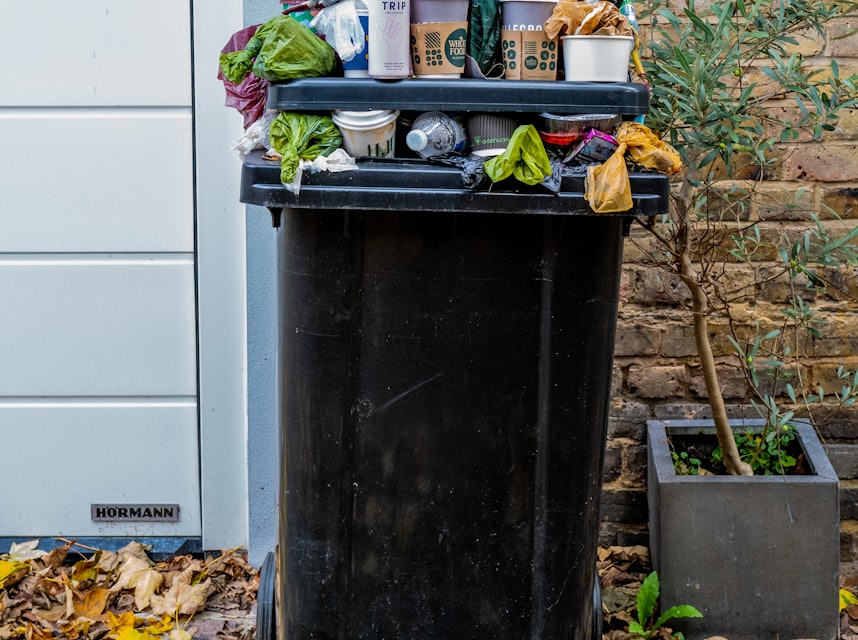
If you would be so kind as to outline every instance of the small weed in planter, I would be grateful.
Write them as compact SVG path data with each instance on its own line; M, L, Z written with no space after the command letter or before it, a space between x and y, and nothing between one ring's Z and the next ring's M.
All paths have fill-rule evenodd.
M767 427L760 431L748 430L735 432L735 440L740 458L751 466L755 475L785 475L803 473L801 462L803 454L796 438L795 428L790 425L782 425L776 429ZM726 473L721 446L715 446L715 440L701 436L691 436L670 440L671 454L676 475L721 475Z
M668 621L677 618L701 618L702 614L695 607L688 605L677 605L670 608L657 619L653 620L659 596L660 587L657 572L652 572L645 578L637 595L637 621L632 621L629 625L629 632L642 639L648 640L656 635ZM670 635L677 640L684 640L684 635L680 632Z

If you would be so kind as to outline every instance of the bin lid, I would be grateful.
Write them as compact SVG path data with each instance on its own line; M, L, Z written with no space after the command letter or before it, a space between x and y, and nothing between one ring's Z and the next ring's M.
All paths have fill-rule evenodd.
M451 79L428 79L378 80L370 78L305 78L269 85L267 108L288 111L363 110L380 108L413 111L498 112L606 113L632 116L649 113L649 89L638 83L490 80L469 78Z

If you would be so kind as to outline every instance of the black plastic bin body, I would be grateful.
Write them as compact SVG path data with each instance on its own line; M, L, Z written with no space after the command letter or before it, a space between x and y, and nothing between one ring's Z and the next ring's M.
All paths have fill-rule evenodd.
M475 194L459 189L453 169L403 162L366 162L355 175L311 176L298 197L278 187L277 166L251 156L244 167L242 201L270 207L277 223L278 383L281 471L277 596L278 632L282 640L594 640L600 612L594 608L600 496L624 230L629 217L589 214L578 193L564 199L534 192ZM652 214L667 207L667 178L639 175L635 213Z

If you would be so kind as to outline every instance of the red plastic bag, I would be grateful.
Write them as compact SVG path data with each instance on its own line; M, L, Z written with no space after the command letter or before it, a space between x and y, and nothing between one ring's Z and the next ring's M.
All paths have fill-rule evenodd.
M226 93L225 105L236 109L243 115L244 119L243 125L245 129L258 120L264 112L269 82L251 73L247 74L242 82L237 85L225 78L219 66L218 77L223 83ZM220 53L230 53L243 50L249 41L254 35L259 25L253 25L234 33Z

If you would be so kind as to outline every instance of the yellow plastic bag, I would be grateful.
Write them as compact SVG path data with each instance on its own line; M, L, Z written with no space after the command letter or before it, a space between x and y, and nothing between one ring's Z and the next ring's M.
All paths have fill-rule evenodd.
M674 174L682 168L681 158L678 153L672 146L660 139L644 124L627 121L621 124L615 135L619 145L613 155L602 164L588 167L585 182L585 198L595 213L610 213L628 211L633 207L632 193L625 158L626 153L632 162L653 170L670 175Z
M611 213L627 211L633 207L632 191L624 156L626 145L621 142L617 149L608 160L599 165L592 165L587 168L587 174L585 180L585 192L584 196L593 211L597 213Z
M670 175L677 173L682 167L681 156L671 145L657 137L647 126L639 123L627 121L622 123L615 134L616 139L620 142L626 144L629 159L646 168Z

